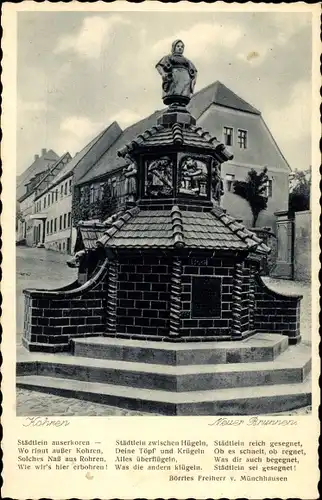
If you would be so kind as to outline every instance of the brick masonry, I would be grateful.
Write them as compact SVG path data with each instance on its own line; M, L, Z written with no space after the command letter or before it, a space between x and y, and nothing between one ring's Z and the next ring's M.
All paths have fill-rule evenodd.
M183 257L182 296L181 331L183 336L194 337L208 337L206 336L226 338L230 337L232 300L232 291L234 271L234 265L233 261L226 258L213 258L206 255L192 258L190 257ZM192 305L193 281L194 277L217 278L220 280L221 306L215 317L197 317L193 313Z
M45 290L25 290L24 332L22 342L31 351L55 352L69 350L69 342L71 338L102 334L106 331L106 289L107 285L106 276L108 268L108 259L98 265L94 277L81 286L76 282L71 285L58 290L51 291Z
M117 302L116 312L117 316L116 335L134 338L141 338L161 340L169 336L171 288L171 276L173 261L170 255L146 254L135 255L134 252L130 255L119 256L119 264ZM180 333L180 339L208 340L207 338L222 340L231 339L232 319L232 293L235 268L235 260L231 257L211 257L207 251L203 254L195 257L180 255L182 266L182 275ZM198 277L207 279L216 278L220 284L220 304L218 313L212 316L207 315L203 316L194 313L193 306L193 292L194 280ZM242 301L242 334L249 332L248 296L249 288L249 270L246 270Z
M119 270L118 277L116 334L126 334L135 338L136 335L143 336L164 337L169 334L170 312L171 273L172 263L172 259L168 256L161 256L160 253L140 255L134 252L131 254L127 254L119 256Z
M280 333L289 336L289 344L294 344L299 342L301 338L300 333L300 302L303 296L297 295L283 295L269 289L263 282L259 276L256 276L255 284L255 327L257 331Z
M55 291L41 290L25 290L25 310L23 344L32 351L56 352L69 350L70 339L95 335L109 335L135 339L160 340L169 340L171 304L171 277L173 266L173 256L165 251L119 252L117 261L109 262L107 258L99 264L91 278L83 286L76 283ZM233 292L236 274L236 256L212 256L207 251L191 256L182 252L180 256L182 273L181 280L181 304L178 341L193 341L241 339L256 331L274 332L288 335L291 344L299 341L300 296L285 296L268 289L256 272L250 273L251 262L246 260L242 266L240 304L238 310L240 330L236 336L233 319L236 296ZM206 285L208 292L210 283L215 284L213 300L209 301L206 293L198 290L199 297L204 298L206 309L201 299L199 311L193 304L194 287ZM113 266L117 282L115 304L108 302L109 293L108 280L110 266ZM110 324L109 319L114 310L115 317ZM114 331L109 327L112 323Z

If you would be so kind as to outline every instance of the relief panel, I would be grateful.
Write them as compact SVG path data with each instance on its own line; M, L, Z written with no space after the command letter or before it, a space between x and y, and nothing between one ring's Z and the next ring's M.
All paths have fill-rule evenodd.
M173 161L168 157L162 157L157 159L148 161L146 163L145 187L144 190L145 195L149 197L169 197L173 196Z
M192 156L184 156L179 163L178 176L178 190L179 194L197 197L206 198L208 191L208 169L206 161Z

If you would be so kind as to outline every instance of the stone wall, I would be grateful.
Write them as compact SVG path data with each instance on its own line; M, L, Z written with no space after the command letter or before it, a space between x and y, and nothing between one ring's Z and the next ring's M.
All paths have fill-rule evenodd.
M291 345L300 341L300 302L303 296L297 295L286 295L278 293L270 289L265 285L260 277L257 277L255 291L255 327L257 331L262 331L268 333L280 333L288 336Z
M311 211L303 211L295 213L295 221L294 254L294 279L296 280L309 282L311 279Z

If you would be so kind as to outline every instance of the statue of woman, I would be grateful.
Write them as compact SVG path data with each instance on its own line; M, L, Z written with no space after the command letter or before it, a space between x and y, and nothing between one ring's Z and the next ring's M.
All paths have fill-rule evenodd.
M197 75L197 70L192 62L183 56L184 48L184 43L180 40L175 40L172 44L172 53L163 57L156 66L156 68L162 77L163 101L166 104L176 103L187 104L190 100L191 96L193 93Z
M127 201L134 202L135 200L137 188L137 165L132 161L129 165L125 166L122 173L125 179L125 192L127 196Z
M217 206L218 204L219 206L221 197L224 193L223 187L223 183L218 165L214 164L212 165L211 172L211 184L212 190L211 188L213 201Z

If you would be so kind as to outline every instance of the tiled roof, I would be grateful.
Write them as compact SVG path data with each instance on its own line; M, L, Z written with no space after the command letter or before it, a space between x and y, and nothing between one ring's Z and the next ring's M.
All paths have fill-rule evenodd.
M92 148L101 138L109 127L107 127L95 137L78 153L74 156L71 160L59 173L55 178L52 183L57 183L64 177L69 173L71 173L73 170L75 168L85 155L89 154Z
M243 111L254 114L261 115L260 111L255 108L232 91L219 81L217 81L202 89L198 92L194 94L187 108L194 117L198 119L211 104L215 104L226 107Z
M112 225L116 221L123 215L123 211L119 211L111 216L106 221L102 222L97 219L82 221L78 222L78 229L81 231L83 243L86 249L92 249L97 247L96 243Z
M200 126L190 125L189 127L183 126L176 122L172 127L165 127L162 125L155 125L151 128L146 130L118 151L118 155L123 157L130 153L138 147L150 149L154 147L167 146L171 146L175 144L183 144L187 146L202 148L214 152L220 162L226 161L233 158L233 157L219 141L208 132L204 130Z
M152 127L156 123L157 119L162 113L161 111L157 111L148 117L125 129L123 132L94 165L83 177L78 180L77 184L82 184L101 177L126 165L127 161L117 155L118 150L124 146L127 143L143 132L147 129Z
M64 166L65 165L71 160L71 156L69 152L66 152L51 166L48 172L35 187L35 189L37 192L35 200L39 195L42 195L43 193L55 178L59 175L60 171L55 175L57 176L52 177L54 172L55 170L59 165L61 162ZM63 166L62 169L64 168ZM50 179L51 176L52 178Z
M141 210L137 207L127 210L117 217L99 240L99 244L112 248L199 248L215 250L251 251L264 254L270 251L268 247L260 239L231 217L226 215L222 209L216 207L209 212L198 212L181 210L175 205L172 209L164 210Z
M40 173L45 171L55 163L59 158L59 157L51 148L48 152L47 150L46 153L38 158L21 174L17 177L17 181L16 198L17 200L21 197L26 193L26 189L25 185L35 176Z

